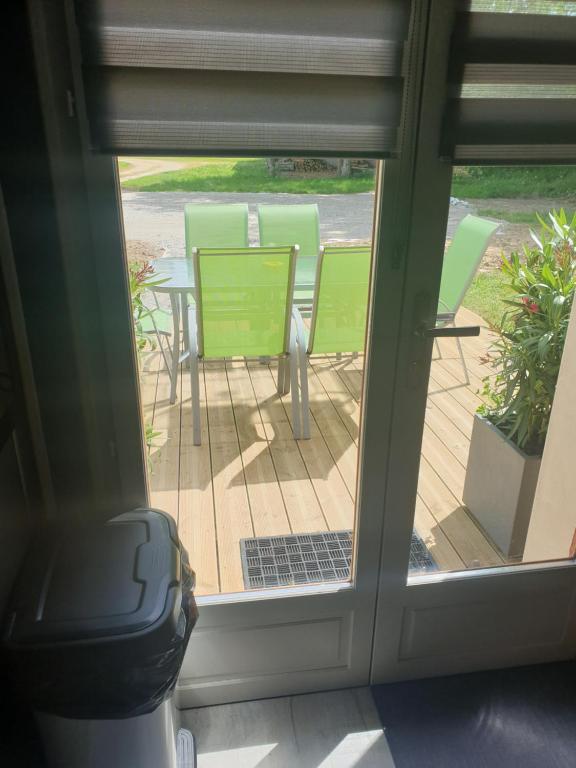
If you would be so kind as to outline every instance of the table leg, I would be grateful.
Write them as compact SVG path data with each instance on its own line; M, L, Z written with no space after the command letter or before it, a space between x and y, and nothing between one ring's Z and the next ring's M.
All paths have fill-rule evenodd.
M177 295L171 292L170 295L171 308L173 320L173 338L172 349L171 372L171 380L170 403L174 404L176 400L176 394L180 355L180 315Z
M190 339L189 334L188 311L188 295L185 291L181 293L182 314L184 349L184 353L186 356L186 368L190 368Z

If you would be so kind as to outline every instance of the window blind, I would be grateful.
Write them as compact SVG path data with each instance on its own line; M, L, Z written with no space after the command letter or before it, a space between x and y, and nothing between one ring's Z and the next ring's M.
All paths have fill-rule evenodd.
M462 0L454 29L449 76L450 92L443 153L457 163L559 163L576 161L576 2L548 0Z
M119 154L142 153L257 153L266 155L294 152L324 156L354 154L381 158L396 154L403 93L402 54L408 31L411 2L400 0L234 0L76 0L76 11L89 122L93 147L98 151Z

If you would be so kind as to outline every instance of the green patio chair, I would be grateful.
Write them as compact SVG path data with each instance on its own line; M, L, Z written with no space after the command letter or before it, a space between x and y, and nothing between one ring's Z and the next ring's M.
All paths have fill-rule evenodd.
M186 256L191 257L193 248L247 248L249 244L248 235L248 206L244 204L189 203L185 205L185 228Z
M191 258L193 248L227 248L231 247L247 248L249 244L248 237L248 206L244 204L189 203L185 205L185 238L186 256ZM186 355L186 351L182 354L176 352L172 347L174 332L174 323L179 321L178 309L172 306L173 317L171 331L167 331L165 314L170 314L167 310L161 309L156 301L158 312L154 311L161 327L156 328L150 316L146 323L146 333L156 334L171 382L170 403L176 403L177 379L180 364Z
M444 257L436 325L442 327L449 325L454 325L456 315L468 290L487 248L490 237L498 227L498 223L471 215L466 215L457 228L451 243ZM460 339L456 336L456 341L465 376L465 383L469 384L469 376ZM435 341L438 354L441 358L441 351L436 339Z
M357 353L364 349L369 288L371 250L369 246L357 247L323 247L320 251L316 273L314 300L309 330L305 325L301 313L295 308L294 313L299 369L300 397L302 405L302 434L304 438L310 437L307 367L307 357L313 353L328 354Z
M259 238L261 246L270 246L299 245L299 251L296 281L298 288L295 293L294 301L299 307L311 306L313 297L315 272L320 246L319 213L317 204L282 204L278 205L258 205Z
M300 406L298 398L298 360L292 306L297 248L293 246L275 248L192 249L194 270L195 294L195 308L188 312L190 347L193 435L193 443L199 446L201 439L199 385L199 360L240 356L247 358L277 357L288 361L292 391L292 415L294 436L300 438ZM281 394L285 391L284 377L279 375L278 387Z

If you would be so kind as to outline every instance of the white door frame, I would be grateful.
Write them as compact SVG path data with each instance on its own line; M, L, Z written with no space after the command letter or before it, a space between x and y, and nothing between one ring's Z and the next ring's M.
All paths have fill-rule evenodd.
M361 442L365 458L359 477L356 573L354 584L200 598L200 619L192 636L182 672L178 694L182 707L320 689L366 684L369 679L386 478L384 474L386 437L391 421L392 386L403 279L401 261L396 258L396 241L388 236L387 217L402 211L401 207L387 208L398 197L394 188L401 185L403 161L393 160L386 164L386 192L377 218L375 242L373 306L387 306L383 317L374 312L365 379L364 406L379 429L366 430ZM99 391L112 417L103 433L94 434L92 456L113 459L118 474L119 512L144 500L145 478L136 366L125 267L120 199L114 158L93 154L89 148L89 130L85 112L79 49L71 0L62 6L40 0L29 0L48 142L54 157L54 182L63 201L60 234L73 256L68 262L77 311L93 306L96 292L100 312L102 344L107 372L107 392ZM406 76L408 98L404 112L404 154L410 159L414 148L412 125L419 98L429 0L416 0ZM89 213L88 227L82 227L83 248L77 248L79 225L68 202ZM97 259L94 282L75 280L78 270L86 271ZM92 349L79 348L89 368ZM377 463L366 459L379 456Z
M432 0L430 22L434 34L429 34L420 114L417 122L413 174L406 184L414 195L405 209L410 219L404 224L406 233L404 301L402 312L388 459L384 531L371 679L373 683L567 658L576 653L576 565L572 560L538 565L522 565L408 578L408 557L413 523L433 340L416 335L417 325L434 326L440 285L452 171L450 163L440 157L447 78L447 70L454 6L451 0ZM375 311L386 312L381 305Z

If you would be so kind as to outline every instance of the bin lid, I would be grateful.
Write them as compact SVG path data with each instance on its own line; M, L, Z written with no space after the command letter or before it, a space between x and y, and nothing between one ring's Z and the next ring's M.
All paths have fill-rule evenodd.
M173 519L156 510L140 509L116 517L104 523L67 523L43 529L35 539L25 560L14 595L6 639L7 644L13 646L105 639L148 630L173 614L180 591L180 555L176 528Z

